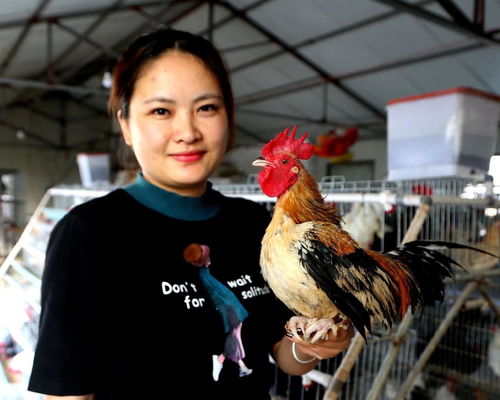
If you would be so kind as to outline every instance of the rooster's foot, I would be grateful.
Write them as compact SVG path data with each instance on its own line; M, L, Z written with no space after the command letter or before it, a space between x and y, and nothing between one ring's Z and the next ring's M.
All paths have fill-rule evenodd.
M321 339L327 340L330 330L335 336L339 328L347 329L348 325L342 320L328 318L328 319L309 318L294 316L288 322L285 327L289 335L301 341L313 343Z

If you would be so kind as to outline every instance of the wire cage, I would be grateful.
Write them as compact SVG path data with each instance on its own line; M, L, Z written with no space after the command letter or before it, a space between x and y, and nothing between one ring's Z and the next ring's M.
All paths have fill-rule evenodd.
M403 323L389 331L375 326L338 396L332 398L330 386L347 353L333 359L322 361L315 370L301 377L288 376L276 368L272 394L275 399L292 399L398 400L409 399L416 400L439 399L448 394L454 396L445 398L489 400L500 399L500 333L498 306L500 301L498 259L465 250L456 250L449 254L463 266L465 271L456 268L460 279L448 283L445 301L439 306L421 311L411 322L402 340L395 340ZM340 177L325 177L318 182L326 200L334 202L347 227L356 211L362 211L371 218L362 221L361 231L366 237L357 241L375 250L388 251L401 243L419 211L419 206L424 198L432 200L432 206L418 234L418 239L451 241L472 245L499 255L500 247L499 190L465 179L443 179L411 181L365 181L349 182ZM44 257L43 250L53 225L70 207L107 192L109 188L93 191L62 187L51 189L41 202L21 237L0 267L0 282L4 287L3 294L22 293L27 303L19 306L18 311L12 303L12 331L21 347L32 350L37 333L40 275ZM263 204L271 213L276 200L263 195L254 175L244 184L213 186L227 196L243 197ZM436 346L427 359L422 358L429 350L428 343L433 342L447 320L450 324L439 339ZM380 371L390 365L387 377L380 380ZM387 356L396 348L393 364L387 362ZM415 378L414 373L423 362L421 371ZM10 303L6 297L4 304Z
M489 354L494 342L495 332L495 319L493 313L478 306L461 310L413 385L405 399L419 400L448 399L466 400L483 399L500 399L500 382L491 365ZM387 381L376 399L385 400L396 399L400 388L423 350L453 303L453 296L434 309L426 310L414 321L406 339L399 350L397 358L391 369ZM344 400L367 399L377 374L391 345L390 339L385 331L375 331L361 353L339 398ZM291 377L276 369L273 395L275 399L304 400L322 400L326 393L326 385L339 366L341 358L322 361L317 368L323 375L308 377ZM445 393L451 393L449 397L444 397Z
M500 299L497 258L466 250L452 250L447 254L460 263L466 271L457 268L456 273L466 279L448 282L445 301L434 308L426 308L415 316L398 350L397 355L380 390L374 393L373 385L391 347L397 326L391 332L376 326L359 356L339 397L330 397L328 387L341 361L342 356L320 362L316 370L302 377L288 376L276 368L273 395L275 399L376 399L380 400L403 399L421 400L445 398L468 399L500 399L500 342L498 306ZM388 251L400 244L418 210L419 201L412 204L397 200L403 196L426 197L432 199L432 206L417 238L423 240L451 241L474 246L500 255L500 222L498 211L499 188L487 188L471 179L453 178L401 181L346 181L341 177L323 177L318 183L326 200L334 201L345 223L356 208L364 206L369 194L394 194L392 204L382 204L384 196L379 198L379 207L375 208L377 228L370 230L372 237L367 243L373 250ZM407 384L406 393L402 394L401 390L426 346L457 302L468 280L484 273L488 275L487 293L490 299L490 305L478 290L471 291L455 315L417 377ZM275 199L265 198L254 180L246 184L216 187L225 194L243 196L263 204L272 212ZM359 194L359 200L350 200L346 194Z

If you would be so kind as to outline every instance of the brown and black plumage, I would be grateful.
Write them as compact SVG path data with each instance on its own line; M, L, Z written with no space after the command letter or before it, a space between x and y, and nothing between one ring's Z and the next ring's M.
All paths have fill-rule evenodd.
M263 147L262 156L253 164L262 167L258 179L261 188L269 197L278 197L273 216L262 241L261 262L262 273L273 291L297 316L290 320L288 326L293 335L313 342L351 322L365 338L374 320L388 327L402 318L409 308L413 309L417 306L427 306L443 300L445 287L444 278L453 276L453 266L459 264L438 251L447 248L472 248L461 244L435 241L412 241L388 253L383 253L362 249L350 235L341 228L341 219L336 210L329 204L325 203L316 181L303 166L299 159L308 159L313 153L313 146L304 142L306 134L295 140L295 127L289 136L287 128Z

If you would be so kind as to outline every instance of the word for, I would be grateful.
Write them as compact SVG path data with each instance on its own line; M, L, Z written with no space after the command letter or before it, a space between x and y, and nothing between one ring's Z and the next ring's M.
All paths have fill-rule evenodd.
M184 303L185 303L187 309L190 309L192 305L193 308L203 307L206 299L204 298L193 298L191 299L189 295L186 295L184 299Z

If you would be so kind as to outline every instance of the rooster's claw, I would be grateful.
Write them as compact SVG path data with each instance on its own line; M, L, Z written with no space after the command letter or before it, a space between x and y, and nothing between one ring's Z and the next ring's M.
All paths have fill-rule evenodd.
M321 339L326 340L328 339L328 335L330 331L336 336L339 327L345 329L347 326L342 319L340 323L333 319L328 318L326 319L309 318L294 316L287 323L285 327L287 332L287 336L292 337L298 340L313 343Z

